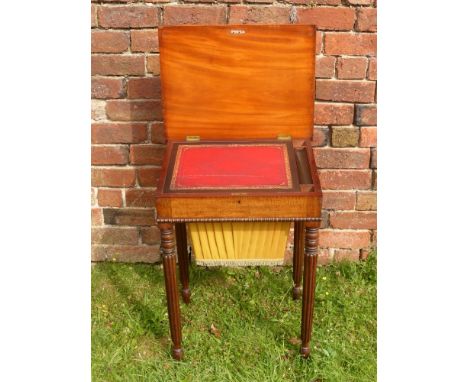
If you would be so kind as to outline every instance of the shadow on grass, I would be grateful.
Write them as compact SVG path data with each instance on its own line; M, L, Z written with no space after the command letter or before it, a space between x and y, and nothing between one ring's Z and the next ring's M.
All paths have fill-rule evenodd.
M256 299L260 296L249 296L243 295L241 283L248 277L244 269L238 269L228 270L216 267L205 267L192 264L190 268L190 288L194 294L185 314L189 315L196 312L208 303L207 299L214 298L213 304L221 308L230 306L242 316L246 316L246 326L261 328L279 340L291 337L284 323L279 319L277 310L267 311L250 306L248 300ZM168 337L168 325L166 313L166 301L163 269L158 266L145 266L135 265L130 268L132 273L138 277L130 277L119 270L117 263L102 268L103 273L116 290L124 299L132 317L144 331L152 335L156 339L161 340ZM162 296L157 306L138 295L134 285L138 278L147 285L149 293ZM275 275L269 275L253 282L260 284L277 283L281 280L275 280ZM289 287L285 285L283 300L291 297ZM298 325L295 335L300 335L300 329ZM181 298L179 298L180 306L184 305ZM180 284L178 280L177 286L180 292ZM295 303L301 306L300 299ZM190 322L183 324L189 326ZM296 319L300 319L300 313ZM280 300L276 303L281 305Z
M135 294L132 287L127 278L121 275L116 271L114 266L102 267L102 272L106 275L107 279L112 283L116 290L126 301L132 313L135 313L135 318L144 330L152 334L157 340L167 336L166 324L159 318L155 311L142 301L142 299ZM152 273L145 272L137 266L138 267L132 267L132 270L146 280L150 282L152 286L160 285L164 285L164 281L163 274L152 268Z

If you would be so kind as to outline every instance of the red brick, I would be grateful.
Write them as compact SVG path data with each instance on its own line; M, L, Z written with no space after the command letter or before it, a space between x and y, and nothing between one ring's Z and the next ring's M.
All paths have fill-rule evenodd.
M91 119L94 121L99 121L107 119L106 112L105 114L106 101L102 100L91 99Z
M136 173L134 169L126 168L92 168L92 185L98 187L130 187L135 185Z
M360 147L376 147L377 143L377 128L374 126L363 127L365 126L361 127Z
M356 31L369 32L377 32L377 8L357 8L357 14Z
M324 247L339 248L343 248L358 249L368 247L370 242L370 232L366 230L354 230L350 231L346 230L332 230L329 229L325 230L321 230L319 234L319 246Z
M345 0L345 2L351 5L373 5L373 4L375 0Z
M93 188L92 186L91 191L91 204L92 206L96 205L97 197L97 188Z
M161 122L153 122L155 123L151 123L151 139L152 143L166 143L166 137L164 128L164 124Z
M106 106L107 102L104 100L91 99L91 118L93 122L95 122L107 120L106 110Z
M143 209L141 208L136 209L130 208L105 208L103 210L104 222L105 224L127 226L151 226L156 224L155 217L155 212L154 208Z
M94 30L91 32L92 42L91 49L93 53L119 53L127 51L129 46L129 38L128 33L121 31Z
M106 28L135 28L154 27L159 25L160 8L150 6L138 5L128 5L124 6L101 6L98 10L98 18L100 26Z
M377 62L376 58L371 58L369 59L368 78L370 80L377 80Z
M324 33L319 31L316 31L316 53L317 55L321 53L322 51L322 45L323 37Z
M107 101L101 100L91 99L92 105L92 109L91 113L92 121L103 121L108 119L108 116L106 111L107 107ZM104 123L106 122L101 122Z
M173 1L171 0L144 0L144 2L149 3L168 3Z
M92 93L92 98L97 99L110 99L121 98L125 96L124 82L122 78L113 78L97 77L93 77L91 85Z
M103 100L91 99L91 118L93 122L96 121L102 121L107 119L106 113L105 110L106 105L106 101Z
M339 57L337 63L337 78L342 79L363 79L366 77L367 67L367 58L363 57L351 57L347 58Z
M326 209L341 210L352 210L355 208L355 204L356 196L354 191L323 191L322 208Z
M375 169L377 168L377 148L371 148L371 155L370 168Z
M100 228L93 228L91 238L92 236L92 243L95 244L138 244L138 232L137 228L111 227L104 227Z
M321 185L323 189L340 190L365 189L370 189L372 180L372 170L319 170L319 174Z
M333 101L352 102L373 102L375 95L375 82L342 81L332 80L324 80L318 79L316 82L316 99L319 100Z
M372 249L361 249L360 252L360 259L362 260L366 260L372 252Z
M162 117L161 105L160 101L138 101L116 100L111 100L107 102L106 108L106 112L109 119L119 121L141 121L160 120Z
M371 212L349 211L345 212L343 211L337 212L335 211L330 213L330 225L332 228L347 229L377 229L377 216L375 212Z
M161 96L161 92L160 77L144 77L142 78L130 78L127 83L128 93L128 99L154 98L159 99Z
M264 4L269 4L273 3L273 0L245 0L246 3ZM292 1L296 1L300 2L304 0L294 0Z
M333 126L332 129L331 139L331 143L333 147L355 147L359 145L359 129L355 127L343 126Z
M358 261L360 258L360 250L358 249L337 249L335 250L334 251L334 261Z
M106 101L103 100L91 99L91 117L92 121L102 121L107 119L106 113L105 111L106 105Z
M373 125L377 125L377 109L376 105L356 105L355 115L355 119L354 123L360 126Z
M329 211L325 210L322 210L321 215L321 219L320 229L327 228L329 225Z
M92 226L99 226L103 224L103 220L102 209L100 208L92 208L91 211L91 222Z
M164 25L198 24L206 24L210 25L217 24L226 24L226 16L227 10L226 6L197 6L171 5L164 7Z
M93 245L92 248L91 261L111 261L131 263L155 263L160 261L160 246L149 246L127 245Z
M315 24L319 30L352 30L355 22L355 12L353 8L339 7L313 7L311 8L300 8L297 10L298 22L301 24Z
M91 135L92 139L92 143L96 144L129 143L139 143L145 141L147 138L147 123L96 123L92 125Z
M325 54L336 55L365 55L376 56L377 40L375 34L362 34L340 33L326 33L324 41L324 50Z
M278 24L276 23L285 24L290 24L290 7L266 6L255 6L235 5L230 7L230 13L229 24Z
M331 263L331 261L330 250L327 248L318 248L318 256L317 263L319 266L323 265L327 265Z
M161 243L160 242L160 232L158 228L156 227L142 227L140 231L141 233L142 242L145 244L153 245Z
M185 2L191 3L204 4L206 4L215 3L217 1L215 0L189 0Z
M315 126L314 129L313 138L311 142L311 145L315 147L325 146L328 144L329 140L329 131L328 127L324 126Z
M106 105L106 101L102 100L91 99L91 117L92 121L99 121L106 120L107 118L105 110Z
M334 6L341 5L341 0L314 0L314 4L319 5L327 5Z
M91 61L92 75L145 75L145 60L144 55L114 55L110 54L108 55L92 55Z
M159 52L159 47L158 30L132 30L131 33L131 50L134 52Z
M372 188L373 190L377 190L377 171L374 170L372 173Z
M130 161L132 164L143 165L158 165L162 164L163 154L164 156L165 147L161 145L132 145L130 149Z
M140 168L137 169L137 176L139 185L143 187L157 187L161 169L157 167L145 167L147 166Z
M370 246L374 248L378 247L377 246L377 238L378 240L377 234L377 230L372 230L371 233L371 244Z
M128 163L128 146L93 146L91 153L91 161L93 165L122 165Z
M291 4L302 5L310 5L310 4L312 0L285 0L285 3Z
M356 210L363 211L377 210L377 193L374 191L358 191L357 195Z
M315 148L314 152L316 163L318 168L336 169L347 168L351 168L362 169L369 168L370 156L370 149L361 148L331 148L326 147L322 148Z
M156 190L152 189L128 189L126 192L126 206L131 207L154 207L156 203Z
M159 55L147 55L146 60L147 69L148 73L150 73L154 75L159 75L160 73L160 62Z
M93 28L97 26L97 7L93 4L91 4L91 27Z
M349 104L325 103L315 103L315 111L314 120L315 124L324 125L347 125L352 124L353 120L354 113L354 109L353 105Z
M98 194L98 202L100 206L105 207L122 207L123 205L122 193L121 190L107 189L99 189Z
M99 121L107 119L106 112L105 114L106 101L102 100L91 99L91 119L94 121Z
M315 74L317 78L331 78L334 76L335 68L335 64L336 58L332 56L321 56L316 58L316 61Z

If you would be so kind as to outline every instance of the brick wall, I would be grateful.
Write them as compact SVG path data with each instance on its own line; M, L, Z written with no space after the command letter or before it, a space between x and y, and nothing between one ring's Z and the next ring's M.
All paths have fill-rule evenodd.
M271 0L198 0L171 2L164 0L104 0L91 3L92 44L92 260L97 261L107 259L152 262L159 260L159 232L155 226L154 185L158 177L164 149L164 132L161 120L159 66L157 29L159 25L186 24L202 24L305 23L317 25L319 31L317 36L316 105L314 146L324 194L323 228L320 233L320 259L322 263L335 259L367 257L368 249L375 245L376 221L376 10L375 0L292 0L279 2Z

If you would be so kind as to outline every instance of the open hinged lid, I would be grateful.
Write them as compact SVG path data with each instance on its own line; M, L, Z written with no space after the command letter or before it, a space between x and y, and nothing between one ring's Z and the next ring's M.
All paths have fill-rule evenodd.
M224 26L180 26L160 27L159 34L163 111L167 139L176 140L184 139L188 136L199 136L202 140L217 139L276 138L281 135L293 138L311 138L313 130L315 49L315 27L308 25L228 25Z

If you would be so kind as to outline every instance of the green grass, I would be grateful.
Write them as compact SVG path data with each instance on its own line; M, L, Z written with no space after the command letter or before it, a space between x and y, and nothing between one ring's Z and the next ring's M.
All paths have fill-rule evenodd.
M103 263L95 265L92 271L92 369L93 381L312 381L376 381L376 255L366 261L357 263L341 263L320 267L317 274L316 304L311 357L305 361L298 355L300 330L301 303L291 299L292 271L291 267L215 268L191 267L192 304L188 305L181 304L185 359L181 362L173 361L170 356L170 340L162 269L160 265L134 265ZM212 324L220 331L219 337L209 332Z

